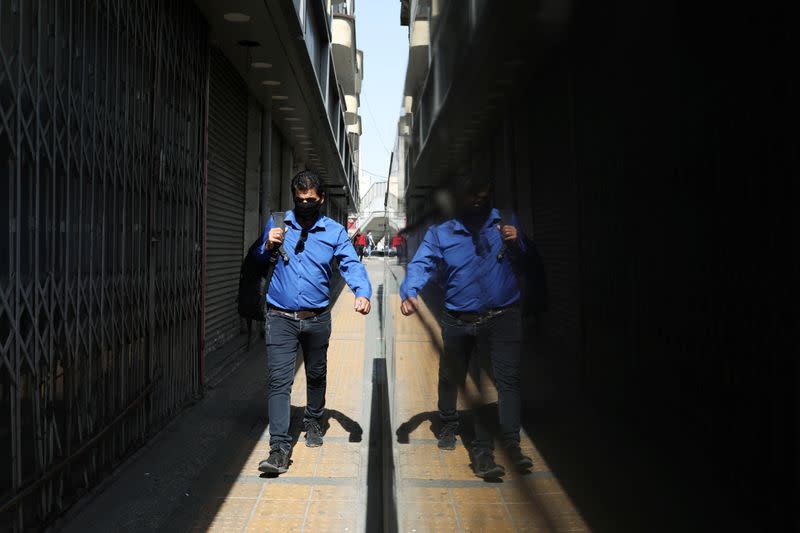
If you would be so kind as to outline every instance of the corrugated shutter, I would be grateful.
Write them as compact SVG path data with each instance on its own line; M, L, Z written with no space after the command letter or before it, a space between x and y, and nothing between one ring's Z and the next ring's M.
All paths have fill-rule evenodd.
M247 123L247 89L239 74L220 51L214 49L211 59L208 146L207 254L205 329L206 352L212 351L238 333L239 322L236 305L239 271L243 251L244 209Z

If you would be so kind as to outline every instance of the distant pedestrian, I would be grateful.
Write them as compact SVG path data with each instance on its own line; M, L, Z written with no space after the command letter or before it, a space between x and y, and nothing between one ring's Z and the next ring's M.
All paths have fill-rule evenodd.
M367 242L364 234L360 232L357 235L356 245L356 249L358 253L359 259L361 261L363 261L363 257L365 252Z
M372 252L375 247L375 243L371 231L368 231L366 238L367 239L366 248L367 257L371 257Z
M396 255L399 263L405 263L405 241L404 237L400 234L396 234L392 239L391 247L395 249Z

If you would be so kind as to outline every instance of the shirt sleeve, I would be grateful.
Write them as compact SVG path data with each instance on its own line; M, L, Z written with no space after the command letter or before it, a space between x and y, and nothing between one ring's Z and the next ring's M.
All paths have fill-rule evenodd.
M339 260L339 269L345 281L357 297L371 298L372 292L371 284L364 266L359 259L352 244L347 236L346 231L342 228L339 235L334 252L334 256Z
M432 273L442 259L441 249L432 226L428 230L423 240L410 263L408 264L406 276L400 288L400 295L402 300L412 297L416 297L418 293L425 285L428 281Z
M514 243L516 245L514 250L512 250L512 254L516 253L523 255L527 255L530 250L532 243L520 228L518 217L515 212L512 216L511 224L517 229L517 238Z

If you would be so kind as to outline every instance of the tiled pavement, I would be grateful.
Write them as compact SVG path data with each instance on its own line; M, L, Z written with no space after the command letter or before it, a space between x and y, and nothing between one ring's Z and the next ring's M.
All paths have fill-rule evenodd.
M587 531L587 527L530 439L524 435L523 448L536 462L533 472L522 476L509 472L502 482L490 484L473 476L464 446L448 452L438 450L431 428L436 402L437 354L418 318L400 317L395 278L402 278L402 271L386 268L382 260L366 261L376 292L373 311L366 319L352 311L352 293L345 288L333 309L333 332L329 351L327 407L331 416L323 448L305 448L299 426L305 399L305 375L299 367L292 392L293 427L300 440L294 448L289 472L275 479L259 474L257 464L269 452L266 426L263 345L254 347L248 356L198 404L184 413L120 471L114 481L59 526L69 531L304 531L378 531L380 526L367 526L368 491L368 475L373 358L385 349L395 382L390 400L397 516L400 532ZM399 442L393 435L408 420L409 437ZM433 316L424 308L422 317L435 327Z

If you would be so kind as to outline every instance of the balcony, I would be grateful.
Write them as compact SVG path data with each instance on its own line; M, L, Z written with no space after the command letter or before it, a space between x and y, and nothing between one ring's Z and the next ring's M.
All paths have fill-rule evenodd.
M415 98L419 95L419 91L428 71L429 59L430 33L430 21L426 18L417 18L411 24L409 30L409 53L404 92L404 96Z
M357 72L355 83L356 83L356 93L360 94L361 90L361 86L363 79L364 75L364 71L363 50L357 50L356 64Z
M355 18L349 15L339 14L334 14L332 22L332 45L334 62L338 80L345 94L357 94L356 87L357 70Z
M353 125L347 125L347 133L353 133L359 136L362 134L362 120L359 114L357 120Z
M345 102L345 121L347 125L353 125L357 122L358 116L358 109L360 105L360 99L358 94L352 95L347 93L344 98Z

